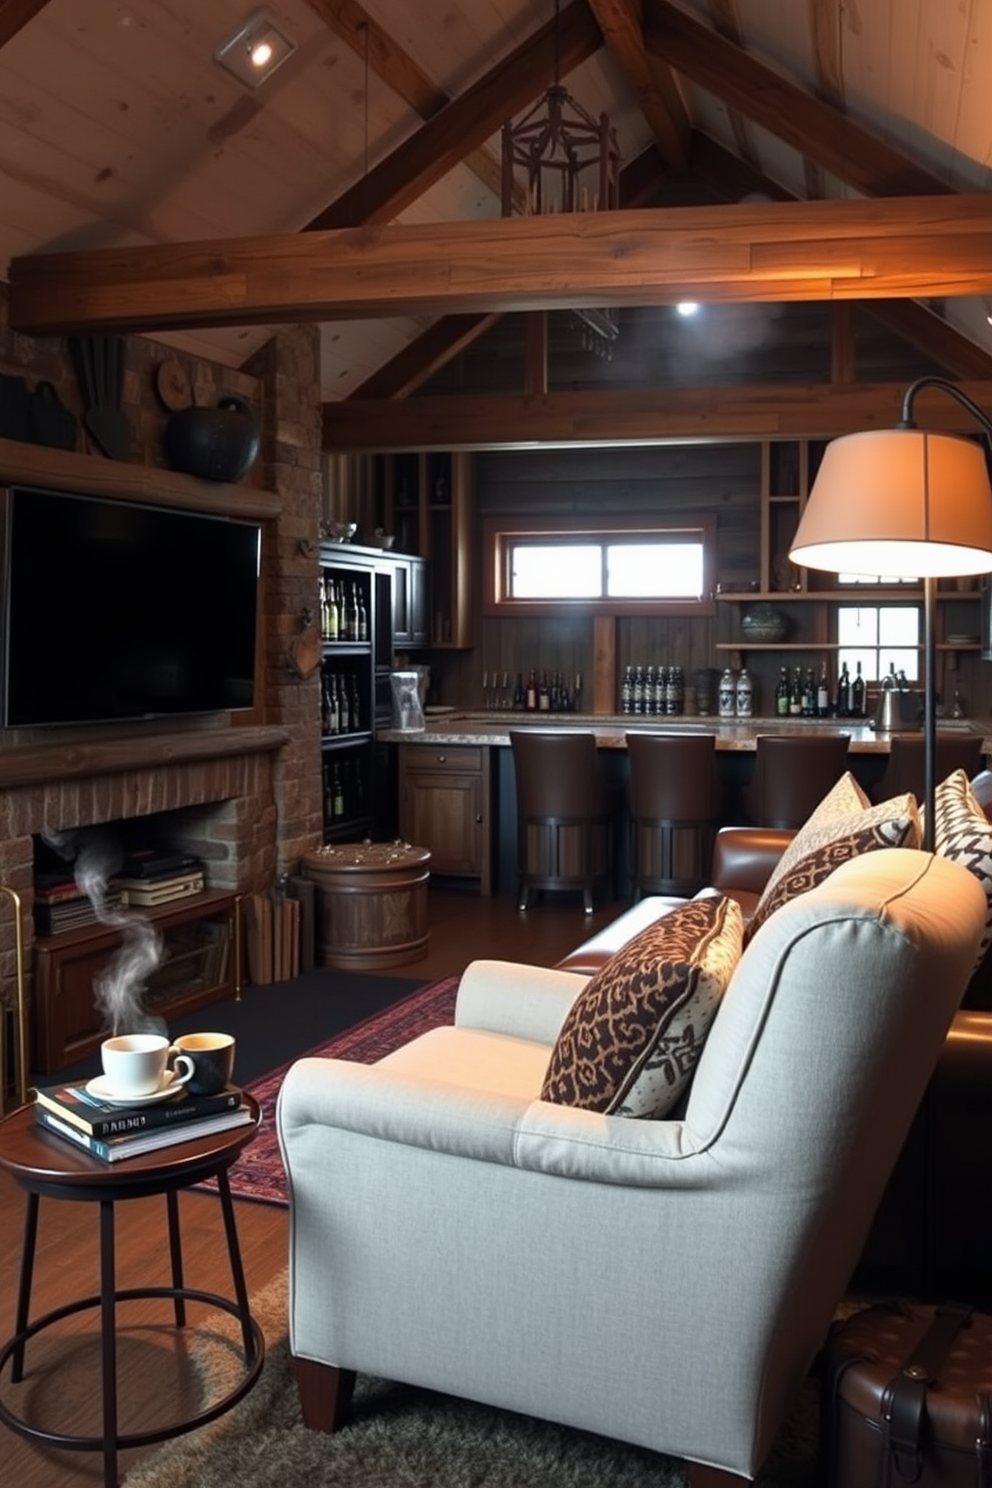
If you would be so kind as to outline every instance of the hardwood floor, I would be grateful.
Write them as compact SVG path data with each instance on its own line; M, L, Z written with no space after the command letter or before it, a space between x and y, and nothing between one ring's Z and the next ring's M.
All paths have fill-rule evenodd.
M397 976L431 979L461 971L473 958L488 957L550 965L627 907L621 902L598 905L591 917L583 914L579 896L547 896L540 905L520 914L511 895L483 898L469 891L432 889L429 902L430 938L427 957L394 970ZM72 1316L28 1344L25 1381L13 1387L6 1368L1 1392L8 1406L49 1429L99 1434L100 1394L96 1312ZM118 1358L122 1430L131 1431L181 1416L189 1394L190 1379L174 1369L171 1339L162 1329L169 1315L166 1303L142 1300L125 1306ZM98 1291L98 1207L46 1199L41 1202L31 1316ZM118 1287L168 1286L164 1199L152 1198L119 1203L116 1210ZM76 1488L103 1483L102 1454L44 1450L0 1426L3 1479L25 1488ZM218 1202L213 1196L190 1192L179 1196L187 1286L232 1295ZM273 1206L244 1202L236 1204L242 1254L250 1295L258 1292L285 1267L287 1248L287 1211ZM24 1207L23 1194L4 1172L0 1177L0 1339L13 1333ZM120 1455L120 1475L151 1450L132 1449ZM192 1325L207 1316L202 1309L190 1308Z

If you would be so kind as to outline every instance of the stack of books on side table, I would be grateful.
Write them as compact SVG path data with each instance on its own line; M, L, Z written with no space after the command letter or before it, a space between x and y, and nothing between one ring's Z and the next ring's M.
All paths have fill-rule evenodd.
M102 1076L86 1082L38 1087L35 1092L35 1117L38 1124L81 1147L106 1162L114 1162L247 1124L252 1118L241 1089L231 1084L217 1094L196 1096L170 1088L127 1102L107 1097Z

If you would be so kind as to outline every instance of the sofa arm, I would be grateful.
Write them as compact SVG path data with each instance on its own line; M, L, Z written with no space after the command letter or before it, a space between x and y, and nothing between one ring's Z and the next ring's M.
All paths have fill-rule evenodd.
M589 978L570 972L499 960L476 960L467 967L460 980L455 1011L455 1026L477 1029L551 1045L555 1043L566 1016Z
M738 900L747 915L760 897L773 870L796 833L788 829L745 826L722 827L717 833L714 845L711 877L713 887Z

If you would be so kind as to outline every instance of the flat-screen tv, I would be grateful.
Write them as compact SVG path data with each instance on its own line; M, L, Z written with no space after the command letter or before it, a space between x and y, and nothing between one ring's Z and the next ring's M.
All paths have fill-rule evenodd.
M253 705L261 531L259 523L151 504L11 485L1 491L3 724L9 728L163 718L249 708Z

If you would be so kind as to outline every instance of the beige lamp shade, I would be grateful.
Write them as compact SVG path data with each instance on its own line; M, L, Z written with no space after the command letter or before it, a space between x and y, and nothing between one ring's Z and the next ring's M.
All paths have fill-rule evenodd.
M992 495L983 450L976 442L960 437L909 428L862 432L838 438L827 446L789 555L795 564L835 572L912 577L962 576L992 571Z

